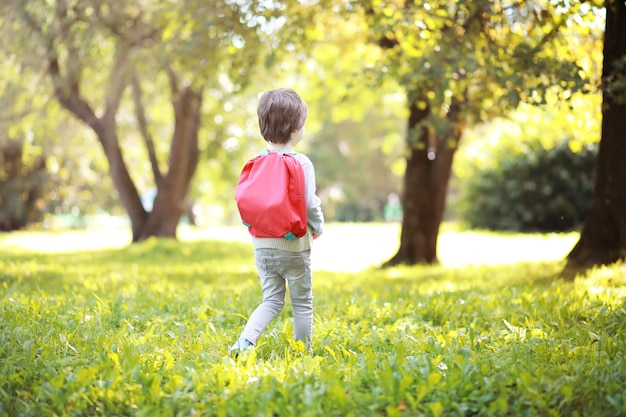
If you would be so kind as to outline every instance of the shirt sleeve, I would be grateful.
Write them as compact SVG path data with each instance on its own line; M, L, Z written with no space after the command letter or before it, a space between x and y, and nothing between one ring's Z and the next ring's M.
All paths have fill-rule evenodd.
M323 234L324 218L321 206L321 200L316 194L315 170L313 165L309 158L302 154L298 154L298 159L302 164L305 176L305 189L307 213L307 222L314 234L319 235Z

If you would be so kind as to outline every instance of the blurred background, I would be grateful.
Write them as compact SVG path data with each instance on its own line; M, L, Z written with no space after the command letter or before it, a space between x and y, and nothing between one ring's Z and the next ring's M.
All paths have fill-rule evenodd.
M595 2L523 1L382 1L316 0L288 1L242 0L184 1L16 0L0 6L0 44L6 56L0 63L0 230L112 227L131 227L134 242L150 236L175 236L180 221L205 228L240 224L233 197L236 181L244 162L265 147L256 120L257 99L263 91L280 87L294 88L310 107L305 139L296 149L309 155L316 168L317 188L328 222L401 222L408 206L434 204L429 210L408 213L426 222L452 221L469 228L524 231L568 231L580 228L592 198L594 167L602 117L600 84L605 10Z

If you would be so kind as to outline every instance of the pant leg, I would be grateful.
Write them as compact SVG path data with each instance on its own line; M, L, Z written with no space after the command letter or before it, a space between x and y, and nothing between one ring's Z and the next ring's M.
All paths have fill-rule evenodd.
M287 252L281 252L280 273L287 280L293 312L293 319L294 337L296 341L301 341L309 348L311 348L312 334L313 303L312 284L312 273L310 263L310 251L293 253Z
M254 252L255 262L261 283L263 297L263 301L254 311L249 318L241 335L251 343L256 344L257 340L263 331L267 326L282 310L284 306L286 290L285 281L277 269L278 264L272 255L273 249L256 249Z

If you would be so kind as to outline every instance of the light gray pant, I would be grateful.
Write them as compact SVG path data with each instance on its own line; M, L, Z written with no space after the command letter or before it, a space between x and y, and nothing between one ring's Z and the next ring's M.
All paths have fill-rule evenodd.
M290 252L278 249L261 248L254 251L255 262L262 286L263 301L250 316L241 336L256 345L257 339L266 327L282 310L285 302L286 288L286 283L288 283L294 321L293 326L295 340L301 341L309 348L311 347L312 333L313 300L312 289L312 274L310 264L310 250L302 252Z

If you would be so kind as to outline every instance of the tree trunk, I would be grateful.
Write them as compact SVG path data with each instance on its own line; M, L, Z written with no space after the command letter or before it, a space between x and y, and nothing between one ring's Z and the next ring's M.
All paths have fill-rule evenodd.
M142 205L138 191L125 164L116 131L116 125L113 121L108 123L101 121L95 125L94 129L102 146L109 164L109 172L121 203L130 218L133 241L140 231L148 216Z
M400 264L414 264L423 263L434 264L438 263L437 252L437 243L439 228L442 221L453 158L461 134L458 123L459 105L453 104L448 114L448 119L454 126L449 132L436 135L424 128L420 128L418 144L412 144L404 178L403 217L399 251L383 265L390 266ZM420 109L414 102L410 107L408 131L413 132L429 116L430 108Z
M175 87L173 91L173 104L175 116L175 125L170 152L169 167L168 173L165 177L157 178L157 192L151 213L138 234L133 234L133 241L143 240L151 236L168 237L175 238L178 223L186 208L186 197L191 180L197 168L199 156L198 138L202 101L202 92L187 86L179 93Z
M42 205L38 204L49 176L45 166L45 156L39 156L26 163L23 159L23 142L12 139L0 139L0 232L18 230L27 227L29 223L40 220L43 214Z
M609 264L626 258L626 163L626 72L626 4L622 1L606 1L606 27L604 41L603 80L602 134L596 165L594 194L590 211L581 232L580 239L567 257L567 262L564 274L566 278L573 278L576 272L597 265Z

